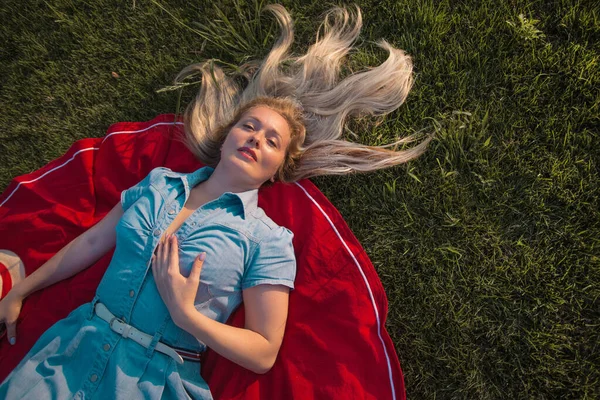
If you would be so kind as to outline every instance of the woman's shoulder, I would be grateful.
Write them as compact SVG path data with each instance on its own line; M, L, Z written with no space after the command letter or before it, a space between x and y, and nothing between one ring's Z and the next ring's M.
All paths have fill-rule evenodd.
M204 170L208 168L208 167L201 168L192 173L180 172L176 172L167 167L161 166L160 167L156 167L150 171L147 177L149 183L156 188L163 188L167 189L180 186L184 180L190 180L191 175L197 175L208 172Z
M152 179L159 179L164 177L177 178L182 177L180 176L187 175L184 173L176 172L167 167L159 166L161 167L156 167L149 172L148 176Z
M266 214L262 208L258 207L249 217L256 232L256 236L262 240L287 240L291 241L293 237L293 232L287 228L276 223Z
M178 173L172 171L170 168L162 167L156 167L151 170L146 176L142 182L145 182L150 185L155 185L159 182L164 181L165 177L177 177Z

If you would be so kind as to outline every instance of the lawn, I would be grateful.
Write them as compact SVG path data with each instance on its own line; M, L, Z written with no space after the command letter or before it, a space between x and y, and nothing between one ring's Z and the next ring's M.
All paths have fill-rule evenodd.
M356 70L384 61L386 54L373 43L381 37L412 55L415 66L416 83L405 104L376 126L364 119L348 124L348 137L366 144L379 145L421 130L437 134L423 157L401 166L371 174L312 179L343 215L375 265L390 301L387 327L400 358L410 399L600 398L600 225L599 200L600 8L591 1L479 1L386 0L359 2L365 23L359 49L350 55L347 70ZM13 177L32 171L63 154L76 139L103 136L109 125L118 121L142 121L183 108L198 86L168 91L177 72L187 65L211 57L233 65L265 55L278 32L274 21L267 14L258 19L257 2L224 1L220 11L207 1L141 0L135 1L3 0L0 8L0 188L4 189ZM296 20L296 51L305 50L312 40L321 14L334 3L283 1Z

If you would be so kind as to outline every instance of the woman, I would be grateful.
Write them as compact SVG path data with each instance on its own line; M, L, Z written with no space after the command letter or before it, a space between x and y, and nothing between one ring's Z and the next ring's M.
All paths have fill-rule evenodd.
M0 388L0 397L35 398L119 398L123 397L168 398L211 398L209 389L201 377L198 356L206 347L259 374L271 369L283 339L289 294L296 274L291 232L275 224L256 206L258 187L275 181L288 182L311 176L374 170L412 159L424 151L427 141L411 149L398 152L339 141L347 115L382 114L395 110L405 99L411 84L411 60L400 51L381 41L391 56L376 69L354 74L336 83L340 63L361 30L360 11L352 22L346 10L334 9L325 20L323 36L300 59L287 56L293 38L290 15L280 6L269 6L283 28L281 37L262 64L247 64L240 69L249 82L243 89L211 62L185 68L178 80L200 72L203 87L185 112L186 144L207 166L187 175L160 168L154 169L142 182L122 193L121 202L100 222L68 245L16 287L0 303L0 319L6 322L9 340L15 340L15 324L23 300L28 294L83 270L116 244L115 253L92 302L83 305L48 330ZM247 315L244 330L223 324L243 299Z

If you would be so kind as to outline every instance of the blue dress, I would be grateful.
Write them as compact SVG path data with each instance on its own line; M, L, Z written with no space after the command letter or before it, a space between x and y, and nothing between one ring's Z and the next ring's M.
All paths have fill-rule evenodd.
M209 388L200 375L200 362L186 361L181 365L165 354L148 349L112 331L107 323L94 314L93 307L98 300L123 321L152 336L153 341L194 352L205 351L206 345L174 324L160 296L153 278L150 259L162 235L183 207L192 188L209 177L214 170L207 166L187 175L160 167L155 169L140 183L122 192L121 203L125 211L116 228L117 236L115 252L92 302L79 307L44 333L26 356L0 386L0 399L187 399L212 399ZM200 313L224 323L242 300L242 290L260 284L281 284L293 289L296 267L292 242L293 234L286 228L277 225L257 206L258 190L235 194L227 193L197 209L176 232L182 274L188 275L195 257L203 250L207 253L194 306Z

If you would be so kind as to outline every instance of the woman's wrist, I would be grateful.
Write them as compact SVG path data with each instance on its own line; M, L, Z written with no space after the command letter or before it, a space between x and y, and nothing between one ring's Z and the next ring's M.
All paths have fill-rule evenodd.
M19 298L21 301L25 299L28 295L26 287L24 285L24 281L21 281L11 288L12 289L8 292L7 296L10 295L14 297L15 298Z
M195 317L198 313L196 309L192 306L183 308L179 308L175 313L171 313L172 320L178 327L187 331L186 327L190 325L191 319Z

